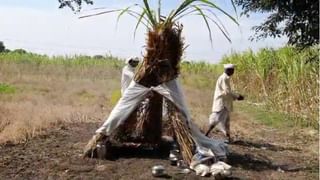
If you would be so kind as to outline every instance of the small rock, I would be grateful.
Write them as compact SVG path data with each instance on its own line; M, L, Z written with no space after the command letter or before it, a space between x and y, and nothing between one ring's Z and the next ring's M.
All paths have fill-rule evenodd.
M309 134L307 135L314 136L318 134L317 130L312 130L314 129L310 130L306 133Z
M182 169L180 173L183 174L188 174L192 171L190 169L186 168L184 169Z
M277 170L277 171L283 173L286 171L282 170L279 166Z
M98 171L104 171L108 168L104 165L98 165L98 167L97 165L95 169Z
M230 176L232 174L230 170L224 170L222 174L222 175L226 176Z

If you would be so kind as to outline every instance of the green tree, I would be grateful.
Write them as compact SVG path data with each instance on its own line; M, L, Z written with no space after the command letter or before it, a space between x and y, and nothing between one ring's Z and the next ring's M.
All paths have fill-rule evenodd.
M3 42L1 40L0 43L0 52L4 52L5 51L5 47Z
M60 4L59 8L69 7L70 8L74 11L80 11L83 4L83 2L87 4L91 4L92 6L93 2L94 1L88 0L58 0L58 1Z
M249 39L253 40L255 39L257 40L262 39L268 37L280 37L286 35L289 39L287 44L294 45L301 47L307 47L312 46L319 43L319 0L235 0L235 4L241 7L243 11L241 14L249 16L251 12L252 13L256 13L256 12L269 14L268 18L261 24L252 28L255 30L255 34Z

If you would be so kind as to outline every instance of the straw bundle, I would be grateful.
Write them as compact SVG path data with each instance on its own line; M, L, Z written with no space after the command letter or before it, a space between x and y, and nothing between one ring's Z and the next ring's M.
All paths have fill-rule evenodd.
M179 65L183 51L184 44L181 37L182 26L178 25L173 26L158 30L148 31L146 53L143 63L140 67L135 77L135 81L147 87L156 86L164 82L169 81L175 78L179 73Z
M159 143L161 141L162 127L161 129L162 123L162 96L158 94L154 93L151 94L151 95L142 102L139 108L138 113L136 128L135 129L137 136L141 137L144 143L148 143L155 144ZM150 117L156 117L151 119L150 118Z
M138 83L147 87L156 86L164 82L174 79L179 73L179 62L180 62L183 50L183 42L181 36L182 26L178 25L174 25L160 30L157 29L148 31L148 35L146 53L143 63L139 68L135 76L135 81ZM157 144L161 141L162 129L162 107L163 97L156 93L151 93L146 100L141 103L138 108L133 114L138 114L135 129L137 136L139 136L144 143L153 143ZM124 130L133 127L130 125L126 126L123 129L117 132L122 134L128 131Z
M189 129L187 124L183 121L181 117L181 113L179 111L175 106L173 103L168 101L168 106L169 120L171 121L174 132L174 134L179 145L181 154L183 159L184 160L188 163L190 163L193 156L193 150L195 146L195 144L193 140Z
M194 145L192 138L187 125L182 120L179 112L172 102L166 101L166 107L168 110L168 117L166 125L162 125L162 119L163 97L157 93L150 93L147 97L128 118L125 124L121 125L113 134L110 138L122 142L138 142L156 144L160 143L162 134L162 126L166 126L169 134L175 136L180 147L182 156L185 161L190 163L192 156L192 149ZM182 26L178 25L173 25L161 29L149 30L148 35L146 53L143 63L139 68L135 76L135 81L138 83L147 87L156 86L164 82L170 81L178 76L179 72L179 65L183 51L184 44L181 36Z

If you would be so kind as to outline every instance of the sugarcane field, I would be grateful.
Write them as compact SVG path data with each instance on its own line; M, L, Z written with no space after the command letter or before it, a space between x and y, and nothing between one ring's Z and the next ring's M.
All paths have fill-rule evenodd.
M23 179L108 179L112 180L187 179L230 179L277 180L282 179L309 180L319 180L319 102L320 98L319 59L319 0L261 0L257 1L243 0L118 0L70 0L38 1L0 0L0 37L0 180Z

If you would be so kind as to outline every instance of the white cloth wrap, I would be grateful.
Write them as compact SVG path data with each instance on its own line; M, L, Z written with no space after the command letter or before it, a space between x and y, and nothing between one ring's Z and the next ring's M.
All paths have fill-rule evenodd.
M155 87L148 88L141 85L133 81L132 81L127 89L114 108L111 112L109 116L105 121L103 125L95 133L102 133L108 136L118 127L123 123L136 108L139 104L146 96L149 92L153 90L162 95L176 105L182 114L183 121L187 124L191 132L191 134L197 146L198 151L205 156L226 157L228 152L227 147L225 143L219 140L210 139L200 132L199 128L191 121L191 117L187 108L186 104L184 100L183 93L177 78L168 82L162 84Z
M126 89L127 89L131 82L134 76L135 68L133 67L129 64L124 67L123 67L122 71L121 84L121 95L123 95Z

